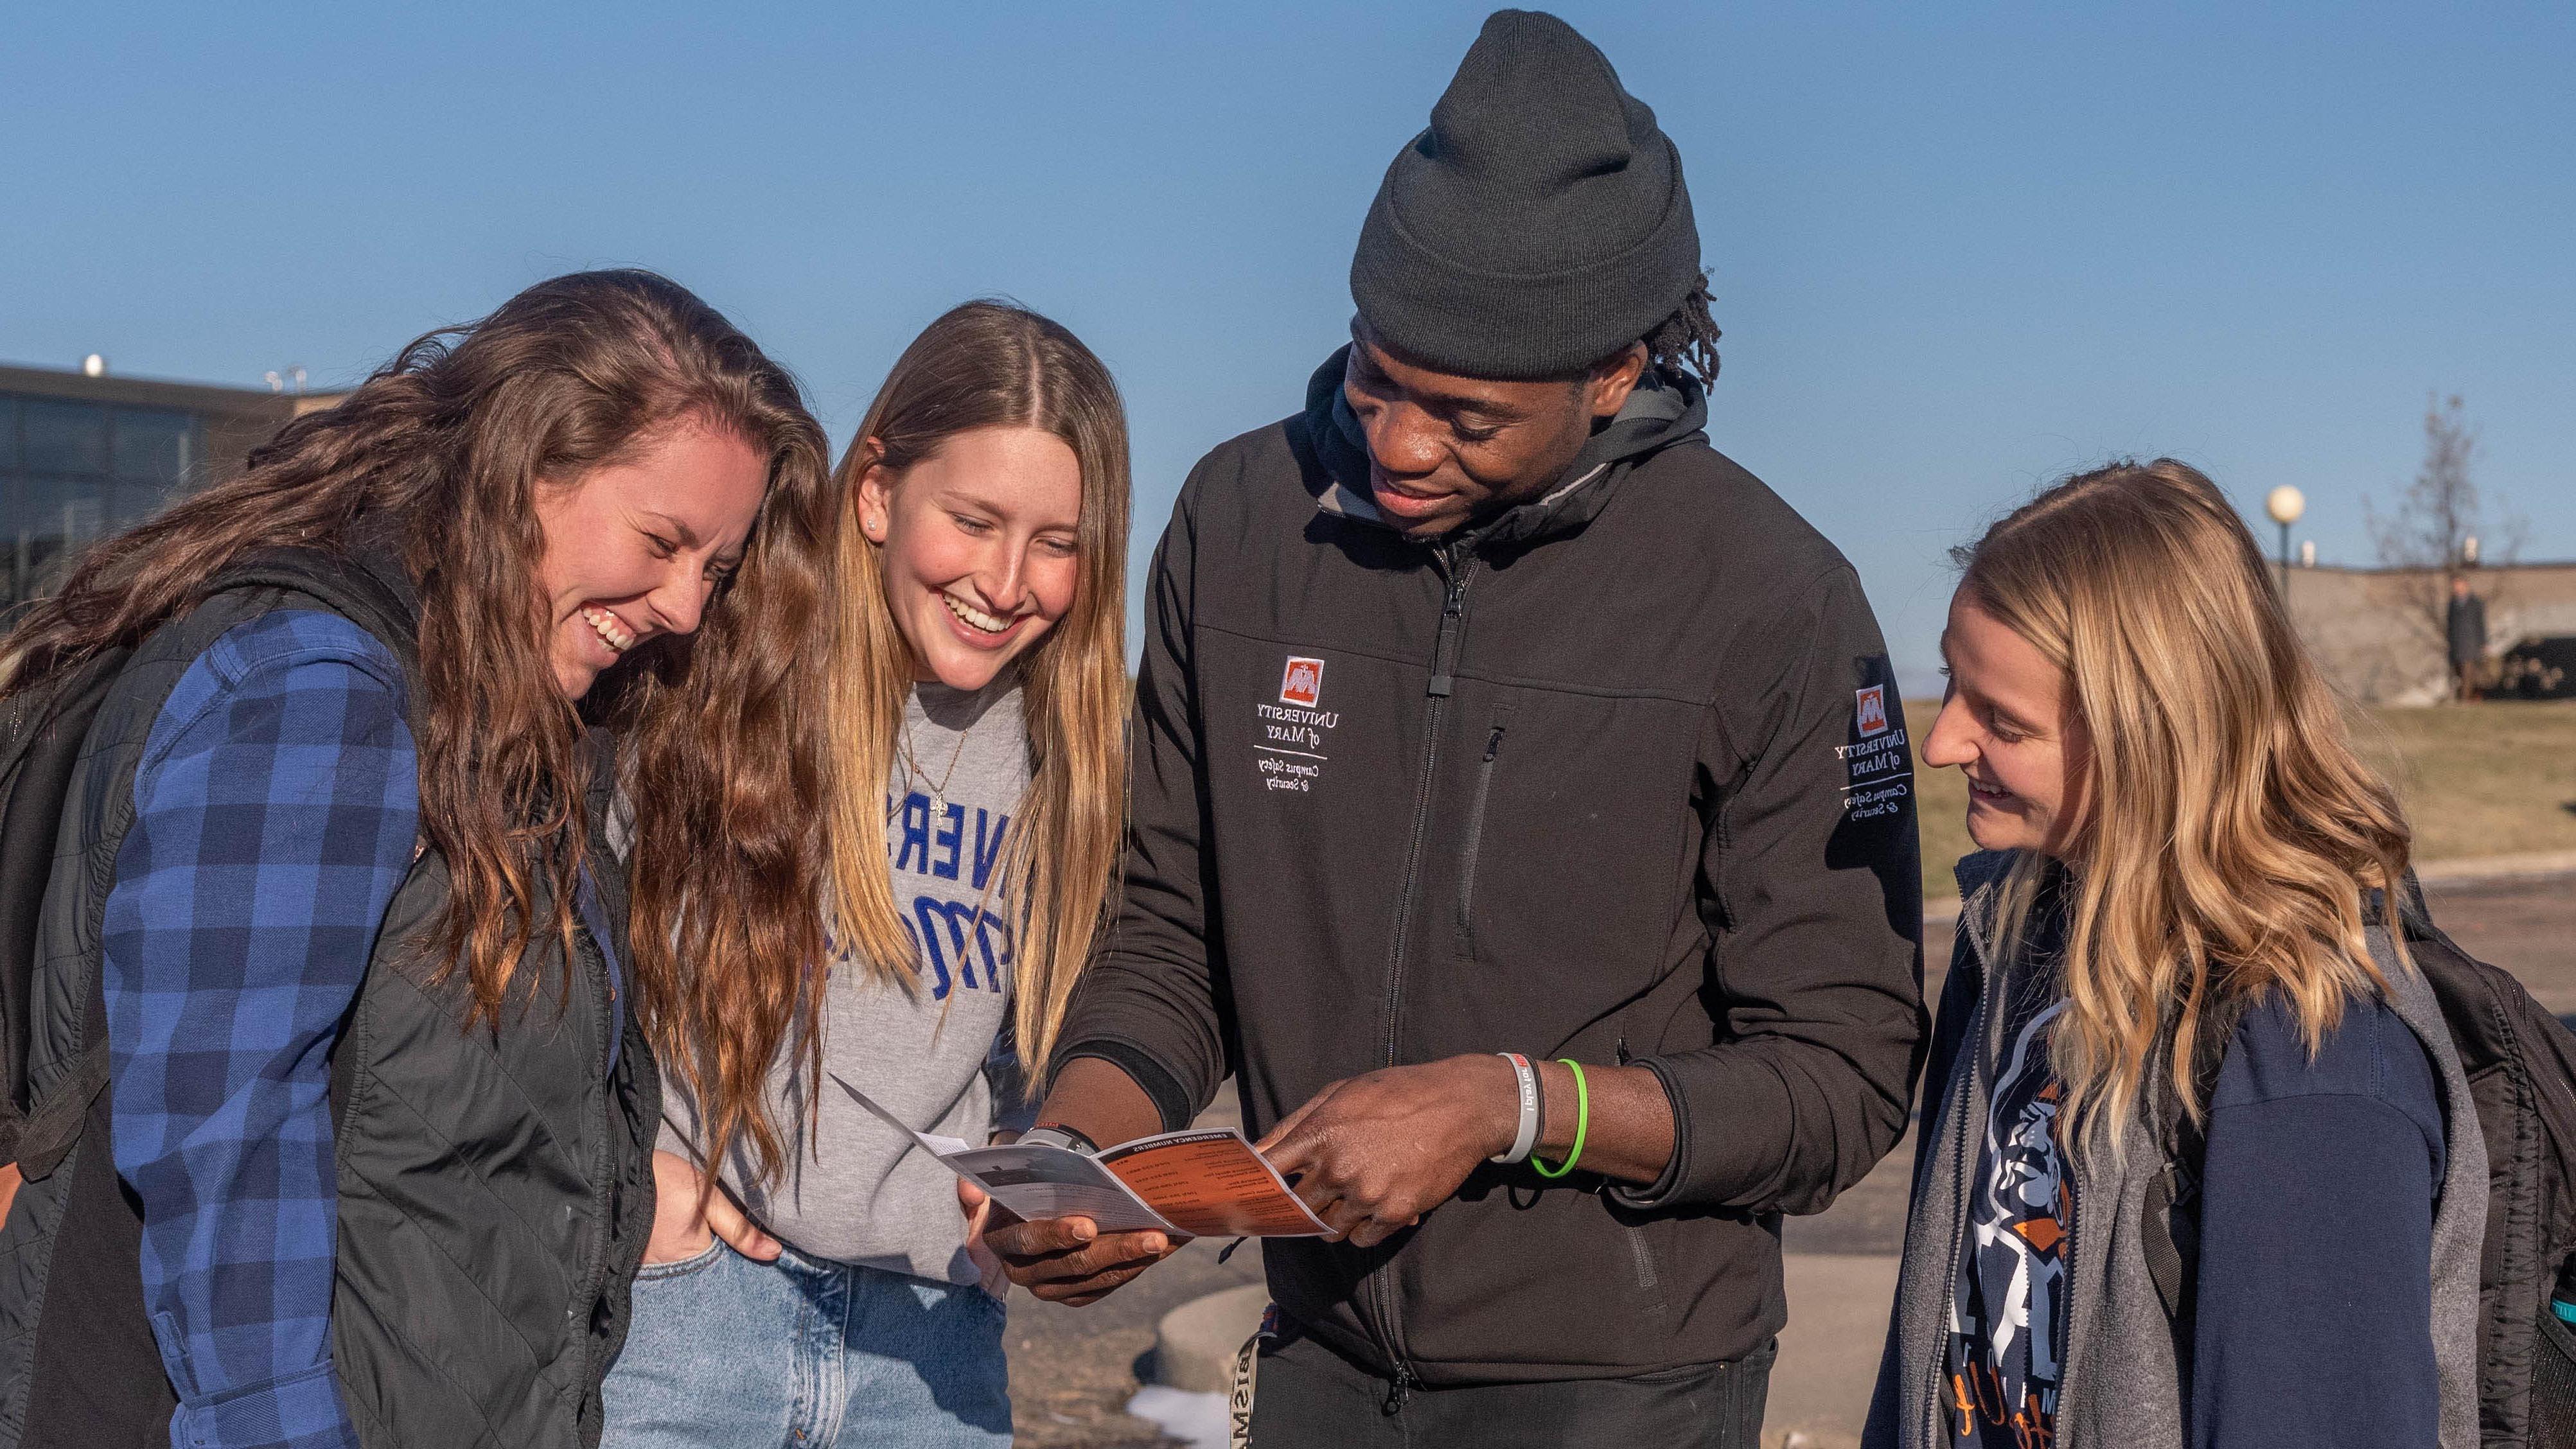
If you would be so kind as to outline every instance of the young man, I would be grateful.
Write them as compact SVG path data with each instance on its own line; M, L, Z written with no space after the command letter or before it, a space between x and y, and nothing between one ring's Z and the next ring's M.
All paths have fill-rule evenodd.
M1594 48L1554 17L1508 10L1491 17L1431 120L1389 168L1353 262L1354 341L1313 376L1304 413L1223 445L1193 472L1158 551L1134 732L1131 841L1120 920L1073 1006L1040 1129L1104 1144L1187 1123L1232 1071L1266 1151L1343 1237L1264 1244L1281 1330L1260 1363L1253 1433L1261 1445L1590 1443L1621 1432L1653 1445L1755 1445L1782 1296L1777 1215L1820 1210L1899 1138L1920 1034L1919 895L1908 748L1883 645L1850 566L1779 498L1707 445L1702 385L1716 370L1696 233L1676 151ZM990 1235L1016 1281L1057 1302L1092 1302L1170 1251L1159 1234L1103 1234L1074 1219L1001 1226ZM1500 1051L1537 1063L1526 1116L1519 1067Z

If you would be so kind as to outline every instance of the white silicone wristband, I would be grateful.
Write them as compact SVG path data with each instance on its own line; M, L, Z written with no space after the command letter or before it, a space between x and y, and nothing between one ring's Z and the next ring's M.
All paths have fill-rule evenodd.
M1540 1101L1537 1075L1529 1059L1521 1053L1496 1053L1511 1064L1515 1072L1519 1106L1518 1124L1513 1144L1507 1152L1490 1158L1491 1162L1507 1165L1525 1162L1534 1147L1540 1125Z

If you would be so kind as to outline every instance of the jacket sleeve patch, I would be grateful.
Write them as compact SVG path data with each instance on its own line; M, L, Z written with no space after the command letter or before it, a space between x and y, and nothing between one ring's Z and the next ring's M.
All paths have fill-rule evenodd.
M1835 748L1847 775L1841 787L1846 815L1858 821L1899 813L1912 790L1907 730L1891 684L1885 658L1867 660L1861 672L1874 678L1854 690L1853 712L1845 743Z

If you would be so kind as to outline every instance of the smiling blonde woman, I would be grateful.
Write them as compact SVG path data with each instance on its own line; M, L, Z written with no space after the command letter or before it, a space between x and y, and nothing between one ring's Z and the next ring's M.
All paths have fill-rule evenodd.
M2299 643L2248 530L2210 479L2178 462L2112 465L2062 482L1997 524L1970 550L1942 642L1951 684L1921 759L1967 776L1975 854L1959 864L1965 904L1929 1062L1913 1204L1896 1314L1864 1443L1875 1449L2016 1446L2461 1446L2476 1443L2475 1324L2487 1181L2477 1111L2431 988L2409 962L2397 913L2410 842L2392 793L2353 753L2341 708ZM2201 1140L2197 1178L2176 1178L2164 1145L2186 1130ZM2159 1240L2192 1252L2183 1222L2196 1223L2196 1274L2161 1265Z
M752 1062L726 1050L742 1033L713 1014L665 1021L664 1051L691 1054L708 1080L765 1068L771 1115L797 1130L790 1159L770 1174L746 1151L724 1154L712 1185L701 1174L705 1135L678 1093L656 1162L663 1206L636 1292L636 1326L606 1391L610 1447L790 1441L801 1445L1004 1446L1011 1438L999 1271L951 1174L829 1084L845 1078L918 1129L976 1141L1027 1123L1022 1083L1045 1061L1100 922L1121 843L1126 693L1123 582L1129 482L1124 411L1106 368L1065 329L1020 307L976 301L936 320L901 356L836 475L849 507L838 551L839 634L828 681L838 772L826 817L833 839L840 951L811 1000L815 1018L774 1060Z

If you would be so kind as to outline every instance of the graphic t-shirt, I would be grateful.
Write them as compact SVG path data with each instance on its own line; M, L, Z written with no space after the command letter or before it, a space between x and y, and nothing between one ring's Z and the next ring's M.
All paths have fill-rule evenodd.
M2066 1006L2053 965L2034 966L2027 955L2007 987L2000 1052L1989 1077L1993 1084L1949 1321L1945 1392L1950 1444L1956 1449L2052 1449L2065 1341L2066 1251L2076 1216L2061 1134L2062 1084L2050 1066L2047 1033ZM2040 962L2053 962L2054 950L2035 954Z
M909 702L885 802L888 862L895 903L912 943L912 988L889 985L849 958L832 963L822 1009L823 1065L920 1129L981 1144L998 1124L1024 1128L1032 1109L1020 1098L1007 1035L1014 955L1012 906L1002 896L1006 850L1031 774L1021 688L1007 675L976 695L922 682ZM768 1085L774 1120L796 1127L799 1150L780 1181L763 1181L741 1144L726 1165L725 1182L764 1228L805 1254L957 1284L976 1282L951 1171L829 1084L802 1082L796 1053L775 1063ZM693 1130L688 1101L666 1079L667 1147ZM809 1108L817 1130L803 1132Z

